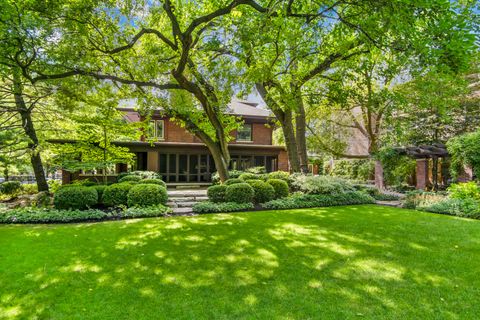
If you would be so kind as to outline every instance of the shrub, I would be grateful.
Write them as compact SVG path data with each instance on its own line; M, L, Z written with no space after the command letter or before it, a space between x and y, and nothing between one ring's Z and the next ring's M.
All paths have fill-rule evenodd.
M254 197L254 190L249 184L245 183L237 183L239 184L228 185L225 194L225 198L226 202L246 203L250 203L253 201Z
M49 207L51 204L51 196L49 192L43 191L35 195L34 202L33 200L33 205L36 207Z
M94 186L98 184L97 182L89 180L90 179L85 179L87 180L83 180L75 181L74 184L75 184L83 186Z
M339 194L347 192L354 191L353 186L346 180L337 177L323 176L301 175L295 175L293 179L292 186L296 189L303 192L310 194L321 194L332 195Z
M207 201L203 201L194 205L193 210L196 213L213 213L226 212L243 211L253 209L254 207L252 203L241 203L231 202L215 203Z
M227 180L226 180L224 184L227 185L235 184L237 183L241 183L244 181L238 178L231 178Z
M317 195L307 194L295 195L285 198L275 200L262 204L262 207L268 209L296 209L300 208L323 207L343 205L364 204L370 204L376 202L373 198L365 193L357 191L352 191L341 194L331 195Z
M263 166L256 166L258 167L253 167L246 169L247 174L248 173L252 173L256 175L265 174L266 172L266 168Z
M226 183L223 185L218 185L210 186L207 190L207 194L210 201L216 203L221 202L225 202L225 195L227 187Z
M18 181L6 181L0 184L0 193L6 194L8 195L12 195L16 194L22 190L22 184Z
M38 188L36 184L34 183L30 183L32 184L23 184L22 187L24 193L27 194L36 194L38 192Z
M258 179L247 179L249 180L245 180L244 182L249 184L252 185L254 183L259 182L263 182L262 180Z
M139 184L156 184L161 186L165 188L167 188L167 186L165 182L163 180L159 179L144 179L140 181L139 180Z
M261 181L257 181L250 183L250 184L254 190L254 201L257 203L264 203L274 199L275 195L275 189L269 184L265 182Z
M58 180L48 180L47 183L48 183L50 192L55 193L62 185L60 181Z
M236 170L232 170L228 172L228 175L229 179L232 178L238 178L241 174L245 173L242 171ZM218 174L218 172L214 172L211 177L212 183L213 184L219 184L220 182L220 178Z
M289 195L289 188L287 182L283 180L279 179L270 179L266 181L269 184L274 188L275 194L274 198L276 199L286 197Z
M165 205L168 199L167 192L165 188L159 185L155 184L139 184L132 187L129 191L127 197L127 203L129 207L137 206L140 207L144 207L161 204Z
M151 171L134 171L130 172L123 172L117 175L117 180L119 183L121 179L127 176L137 176L141 178L139 179L161 179L161 177L157 172Z
M276 171L268 173L268 179L279 179L283 180L287 182L289 181L290 174L288 172L282 171Z
M128 183L118 183L108 186L104 189L103 196L103 204L110 206L127 205L127 198L129 191L133 186L132 184Z
M429 192L419 191L421 190L416 190L407 193L405 199L403 203L404 208L414 209L418 207L427 207L433 204L441 201L447 198L446 196L440 193Z
M62 188L57 191L54 196L54 206L58 209L85 209L93 206L98 203L98 194L95 189L84 186L75 186L67 188Z
M143 179L139 176L133 175L127 175L118 180L119 183L126 182L138 182Z
M242 174L241 174L238 178L244 181L249 180L258 180L258 176L256 174L250 173L244 173Z
M416 208L419 210L426 211L436 213L446 214L478 219L480 218L480 206L479 202L474 200L470 198L465 199L455 198L445 198L445 199L431 204L427 206L420 206Z
M448 188L449 194L450 192L450 197L454 199L467 199L480 200L480 188L475 182L471 181L470 182L453 184Z
M99 204L103 203L103 196L104 190L105 190L107 186L105 185L97 185L89 187L92 188L96 190L98 195L98 202Z

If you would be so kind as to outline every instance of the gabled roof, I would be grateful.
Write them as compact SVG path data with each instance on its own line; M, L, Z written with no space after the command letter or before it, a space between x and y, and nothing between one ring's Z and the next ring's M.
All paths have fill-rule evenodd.
M258 103L249 101L243 100L232 99L231 103L227 107L227 112L232 115L248 117L265 118L272 117L271 111L258 107ZM136 106L136 102L132 98L127 100L122 100L119 104L118 110L125 111L134 111ZM159 107L156 111L163 111Z

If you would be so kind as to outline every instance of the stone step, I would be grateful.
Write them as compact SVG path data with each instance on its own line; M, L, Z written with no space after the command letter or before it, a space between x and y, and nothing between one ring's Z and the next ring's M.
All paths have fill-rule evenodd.
M172 202L191 202L196 200L196 198L194 197L169 197L168 200Z
M193 211L191 207L185 207L183 208L173 208L173 213L176 214L193 214Z

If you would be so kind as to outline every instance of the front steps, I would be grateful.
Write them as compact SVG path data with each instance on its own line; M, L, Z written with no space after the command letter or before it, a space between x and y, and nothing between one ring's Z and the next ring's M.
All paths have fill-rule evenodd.
M208 199L206 189L184 190L172 189L174 190L167 190L168 194L168 200L167 205L173 209L174 214L188 215L193 214L193 206L198 202L203 201Z

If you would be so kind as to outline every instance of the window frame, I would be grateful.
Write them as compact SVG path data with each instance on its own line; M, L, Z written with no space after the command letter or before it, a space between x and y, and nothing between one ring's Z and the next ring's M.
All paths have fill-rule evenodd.
M161 119L157 120L150 120L148 132L147 139L152 140L165 140L165 121L164 119ZM162 136L158 136L158 123L162 123ZM153 136L149 136L151 132L150 128L150 127L153 123Z
M253 142L253 124L251 123L244 123L241 128L238 129L237 128L236 137L236 141L239 142ZM250 139L239 139L239 133L240 129L242 129L246 126L249 126L250 128Z

